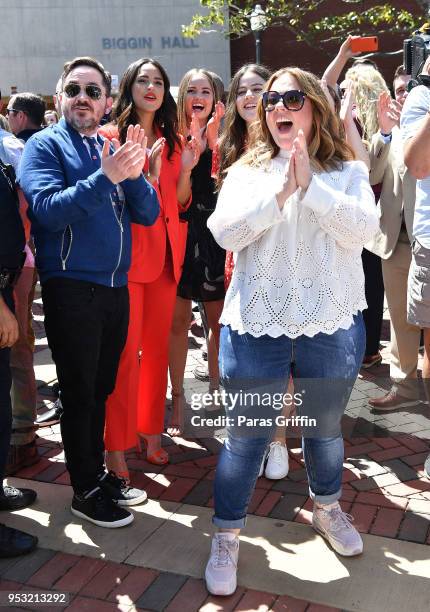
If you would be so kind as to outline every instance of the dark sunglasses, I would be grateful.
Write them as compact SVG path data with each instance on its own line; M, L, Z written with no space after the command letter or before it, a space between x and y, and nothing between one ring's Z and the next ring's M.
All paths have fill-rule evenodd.
M25 113L27 111L22 111L19 109L11 109L7 108L5 111L6 116L9 116L10 113L14 113L16 114L20 112L24 112Z
M99 100L102 95L102 90L99 86L90 84L83 87L76 83L70 83L65 86L63 90L65 94L68 98L73 98L79 95L82 90L83 89L88 97L93 100Z
M278 102L282 100L284 106L287 110L294 111L302 110L306 96L304 92L297 90L291 90L282 94L276 91L268 91L263 93L262 100L263 108L269 112L273 111Z

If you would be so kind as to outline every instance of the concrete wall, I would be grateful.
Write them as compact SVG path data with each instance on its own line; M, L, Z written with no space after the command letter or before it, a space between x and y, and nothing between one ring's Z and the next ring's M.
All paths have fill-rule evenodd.
M205 34L194 40L181 38L181 24L189 23L191 16L200 10L199 0L12 0L0 0L0 87L3 96L9 95L11 86L16 85L19 91L31 91L47 95L54 93L55 86L65 61L79 55L91 55L100 60L111 73L121 76L127 66L136 59L147 56L157 58L168 72L172 85L177 84L185 72L192 67L205 67L216 72L228 82L230 75L230 62L229 43L219 34Z

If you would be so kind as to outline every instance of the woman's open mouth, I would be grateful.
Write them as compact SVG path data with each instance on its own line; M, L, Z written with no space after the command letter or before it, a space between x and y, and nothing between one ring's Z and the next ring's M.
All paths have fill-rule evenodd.
M293 123L292 121L285 119L279 119L276 121L276 125L278 130L281 134L287 134L292 129Z

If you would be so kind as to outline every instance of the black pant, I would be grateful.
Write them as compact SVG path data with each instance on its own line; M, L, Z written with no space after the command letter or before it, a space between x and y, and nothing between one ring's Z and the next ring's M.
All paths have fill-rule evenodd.
M10 392L11 386L10 355L10 348L2 348L0 351L0 493L3 489L2 484L8 455L11 436L12 420L12 412ZM7 306L13 311L13 292L11 288L1 289L1 295Z
M92 489L97 483L97 477L104 469L104 443L105 403L108 396L114 390L119 361L127 336L129 313L128 287L112 288L87 282L62 278L51 278L42 285L42 294L45 316L45 326L48 342L56 367L61 393L61 399L64 411L61 417L61 430L67 466L74 491L78 493Z
M384 292L384 286L382 272L381 258L363 248L362 255L362 260L365 279L365 295L368 307L363 313L366 330L366 355L374 355L378 353L380 340L383 316Z

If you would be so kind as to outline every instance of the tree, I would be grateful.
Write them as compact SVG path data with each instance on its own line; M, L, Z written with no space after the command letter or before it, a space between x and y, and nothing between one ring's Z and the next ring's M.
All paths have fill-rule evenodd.
M267 0L263 3L266 16L266 27L281 26L291 32L297 41L303 41L314 47L329 41L344 38L349 34L366 36L381 34L387 32L400 33L405 36L410 35L412 31L420 27L426 19L427 1L416 0L420 7L414 14L406 10L395 7L392 3L379 4L363 10L364 2L361 0L342 0L346 3L351 3L350 7L345 4L345 12L338 10L338 14L317 18L316 11L329 5L330 0ZM220 0L199 0L205 11L194 15L190 24L182 27L184 36L195 37L203 32L220 31L230 38L237 38L250 33L249 17L255 5L255 0L239 1L240 7L235 2ZM354 5L357 10L348 10Z

